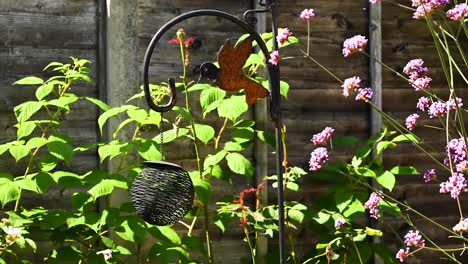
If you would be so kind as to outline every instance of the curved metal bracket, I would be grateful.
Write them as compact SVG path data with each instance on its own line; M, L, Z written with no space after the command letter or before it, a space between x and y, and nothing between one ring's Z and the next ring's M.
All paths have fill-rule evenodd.
M209 16L220 17L230 21L238 26L251 35L256 42L266 58L269 58L269 52L265 42L264 42L259 33L246 22L228 13L222 11L209 9L202 9L185 13L174 18L161 27L153 37L145 53L143 65L143 84L146 100L150 108L156 111L163 112L170 110L175 103L175 84L173 78L169 79L169 84L171 92L169 103L162 106L156 105L152 99L149 87L149 66L152 55L157 44L161 38L170 28L183 21L190 18L202 16ZM270 90L269 107L269 116L275 122L276 127L280 127L280 107L279 72L279 67L268 62L267 67L268 77Z

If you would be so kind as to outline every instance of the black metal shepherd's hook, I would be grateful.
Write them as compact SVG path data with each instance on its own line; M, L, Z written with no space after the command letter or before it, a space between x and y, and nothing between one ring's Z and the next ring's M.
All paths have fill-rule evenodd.
M189 12L178 16L168 22L159 29L152 39L148 47L144 58L143 69L143 85L146 99L150 108L159 112L164 112L169 110L175 105L175 96L176 90L174 78L169 78L169 85L171 92L171 99L167 104L162 106L156 105L152 99L149 86L149 66L152 55L157 44L161 37L171 28L182 21L190 18L202 16L211 16L224 18L239 26L248 33L257 43L260 49L268 60L269 56L268 48L258 32L248 23L228 13L222 11L209 9L202 9ZM267 64L270 95L268 99L269 115L275 125L276 147L276 161L278 180L279 244L280 263L285 263L284 215L283 182L283 171L282 166L283 152L281 136L282 123L281 122L281 111L280 107L281 103L279 71L279 67L268 62ZM249 15L253 13L264 12L271 12L272 16L272 23L273 39L276 40L277 32L277 9L275 0L265 0L258 2L266 8L264 9L246 11L244 14L244 20ZM278 43L274 41L274 50L278 50Z

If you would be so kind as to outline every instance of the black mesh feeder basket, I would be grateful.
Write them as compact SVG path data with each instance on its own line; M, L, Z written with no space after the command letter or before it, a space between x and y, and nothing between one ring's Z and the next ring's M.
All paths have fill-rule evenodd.
M161 161L148 161L143 163L143 167L142 171L136 178L132 185L131 194L132 201L138 215L148 223L160 226L174 224L185 216L192 206L194 198L194 186L187 172L178 165L172 163Z

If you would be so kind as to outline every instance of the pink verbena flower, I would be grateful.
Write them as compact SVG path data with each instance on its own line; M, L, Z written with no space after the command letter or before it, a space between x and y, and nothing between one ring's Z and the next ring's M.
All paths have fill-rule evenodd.
M429 77L425 76L415 79L411 80L410 82L415 90L416 91L418 91L426 89L429 87L430 83L433 80Z
M382 196L380 193L372 192L370 196L368 200L368 201L365 202L364 207L367 209L369 209L370 216L375 219L378 219L379 210L377 208L382 198Z
M342 227L346 222L344 219L340 218L338 219L336 219L335 222L335 228L338 229Z
M280 59L280 55L278 51L273 51L270 55L270 57L269 62L274 65L277 65L278 64Z
M370 88L359 88L358 91L358 93L355 98L356 101L361 100L367 102L372 99L373 94L373 90Z
M359 77L355 76L353 76L353 77L345 79L343 85L341 86L343 89L343 96L348 97L350 93L351 93L360 88L360 84L361 80Z
M301 12L300 17L301 19L305 20L309 20L314 17L315 17L314 9L305 9Z
M460 138L456 139L452 139L447 145L445 149L447 153L447 157L443 160L445 165L449 165L450 161L451 160L455 165L467 160L465 140L463 138Z
M326 148L322 147L320 147L311 152L311 157L309 162L309 166L311 171L316 171L320 169L323 164L324 163L329 160L328 152Z
M468 232L468 218L464 218L466 219L461 219L452 229L454 232L459 233L463 233Z
M425 182L428 182L436 179L437 177L435 169L430 169L426 171L423 176Z
M323 131L314 135L311 141L312 141L314 145L320 145L326 143L330 138L334 131L334 129L330 127L326 127Z
M404 237L405 239L405 244L409 247L414 246L420 248L425 246L425 241L419 233L419 231L410 230Z
M443 7L451 1L448 0L413 0L413 6L417 7L416 10L413 15L413 18L417 19L421 19L425 17L426 16L430 16L437 9Z
M428 68L423 66L424 65L424 61L420 58L416 59L414 59L409 61L404 68L403 71L408 77L412 80L416 79L420 77L428 72Z
M405 249L400 249L396 254L396 258L400 260L400 262L404 262L405 259L409 256L409 252L410 248L408 247Z
M425 110L429 107L430 101L428 97L424 97L424 96L420 98L419 99L416 107L422 111L427 111Z
M446 113L447 108L445 103L443 103L438 101L433 103L432 103L428 110L430 118L444 116Z
M343 48L342 52L344 56L345 57L346 57L358 51L362 51L365 47L367 45L368 41L364 36L360 35L357 35L352 37L345 40L343 44Z
M455 6L455 7L451 9L446 12L447 17L452 20L461 20L468 16L468 6L466 3L462 3Z
M450 192L452 198L455 199L459 196L461 192L464 192L466 187L467 187L467 182L462 173L460 173L454 172L450 178L447 181L440 184L440 193L446 193Z
M456 171L461 173L466 172L468 172L468 161L466 160L461 161L460 163L456 164Z
M446 103L446 105L448 110L455 110L457 107L457 103L459 108L460 107L464 106L463 105L463 103L462 99L457 97L455 103L455 99L449 99Z
M381 0L369 0L370 3L375 4L379 2L381 2Z
M279 45L282 45L287 42L289 38L292 34L292 32L287 28L283 28L276 38Z
M415 128L416 124L417 121L420 116L418 114L414 113L412 114L406 118L406 126L410 131Z

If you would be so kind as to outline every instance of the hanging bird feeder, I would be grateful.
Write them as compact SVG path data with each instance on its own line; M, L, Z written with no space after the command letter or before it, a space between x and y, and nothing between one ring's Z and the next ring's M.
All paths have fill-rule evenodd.
M269 92L257 83L240 74L240 70L248 57L252 49L252 41L256 41L265 58L269 58L268 48L258 32L253 28L251 19L253 14L267 12L271 13L272 23L273 39L276 40L277 32L277 15L276 2L272 0L258 1L266 8L245 11L243 20L226 12L209 9L196 10L178 16L171 20L161 27L153 37L146 51L143 64L143 84L146 101L152 110L162 113L170 110L175 105L176 90L174 77L169 79L170 99L166 105L159 105L154 102L150 92L149 77L149 64L155 48L158 42L167 31L179 23L190 18L204 16L219 17L234 23L248 33L249 37L240 43L236 47L227 39L218 54L218 60L219 68L210 62L203 63L200 69L201 76L211 79L219 88L229 91L236 91L242 87L246 94L246 99L249 106L255 103L257 99L267 97L270 119L275 123L276 149L276 163L278 179L279 243L280 263L285 263L284 242L284 214L283 191L283 176L282 167L283 151L281 141L281 123L279 66L267 62L269 86ZM143 163L144 167L142 171L136 178L131 190L132 200L139 216L149 223L157 225L167 225L175 223L184 217L191 207L194 199L194 188L188 173L178 165L164 161L148 161ZM273 50L278 50L278 43L274 41Z

